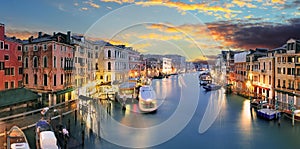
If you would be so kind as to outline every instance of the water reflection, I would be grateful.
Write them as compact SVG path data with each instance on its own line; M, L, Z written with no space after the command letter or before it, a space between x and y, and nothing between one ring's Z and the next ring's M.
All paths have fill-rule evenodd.
M242 108L240 112L239 111L238 126L239 132L243 132L239 134L241 134L242 135L239 141L240 141L241 144L246 145L251 145L251 142L250 144L249 140L253 140L254 135L253 128L253 116L251 112L252 112L250 108L250 104L249 100L244 100L242 104Z

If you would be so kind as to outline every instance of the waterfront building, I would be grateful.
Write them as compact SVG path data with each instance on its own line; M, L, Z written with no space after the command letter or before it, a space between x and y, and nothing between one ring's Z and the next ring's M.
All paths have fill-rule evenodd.
M128 53L128 60L129 72L130 70L129 75L129 77L135 77L133 78L137 77L146 76L147 72L146 68L145 61L142 61L141 58L140 52L139 52L135 50L131 47L125 47L125 49Z
M73 45L71 43L71 32L67 32L67 34L61 33L53 33L53 35L44 34L40 31L37 38L30 37L28 40L23 40L23 52L24 74L24 86L29 89L37 93L43 97L41 99L44 106L49 106L72 99L74 99L74 82L73 71L74 49Z
M22 41L13 37L6 37L5 32L5 25L0 23L0 91L6 90L9 89L19 88L23 86L22 80L23 76L23 72L22 61L23 58L22 53Z
M256 50L249 50L249 54L246 55L246 65L247 69L246 74L247 72L246 85L248 82L248 86L246 86L249 91L249 95L250 94L256 98L261 98L265 99L266 95L270 93L266 90L270 87L265 85L266 79L266 74L261 75L263 74L261 73L265 73L265 65L261 66L259 61L258 58L266 57L268 49L258 48L254 49Z
M245 52L238 53L234 55L234 63L235 71L234 75L235 80L233 82L233 90L234 90L239 93L246 94L250 89L246 87L247 75L247 71L246 67L247 63L246 60L246 56L251 52L249 51L243 51Z
M299 110L300 104L300 51L300 41L293 39L289 39L286 44L279 48L275 49L275 75L276 81L275 90L275 96L277 96L282 108L288 110L286 109L291 109L291 105L295 105Z
M169 55L165 55L163 56L172 60L172 73L186 72L187 66L186 58L180 55L174 54L167 54Z
M96 79L100 81L101 84L109 84L115 81L124 81L128 79L129 77L129 63L128 52L125 47L126 46L120 45L113 45L107 42L101 41L99 41L94 43L95 46L98 45L100 49L99 54L100 58L99 56L97 64L98 65L98 69L96 73Z
M166 74L170 74L172 71L172 59L171 59L164 57L162 59L162 73Z

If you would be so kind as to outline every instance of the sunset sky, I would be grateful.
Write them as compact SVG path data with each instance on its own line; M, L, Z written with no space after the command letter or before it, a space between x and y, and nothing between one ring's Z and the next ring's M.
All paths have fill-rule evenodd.
M125 44L143 53L170 54L178 54L186 56L190 60L210 58L220 53L221 50L242 50L259 48L275 48L284 44L289 38L300 39L300 0L228 0L223 1L211 0L204 1L194 0L184 0L180 1L162 0L143 1L135 0L90 0L86 1L72 0L51 0L47 1L33 0L19 1L21 0L9 0L1 3L0 8L0 23L6 24L6 34L10 36L15 36L22 39L26 39L40 31L50 34L54 32L64 32L71 31L74 33L82 34L92 39L99 40L99 39L106 40L115 44Z

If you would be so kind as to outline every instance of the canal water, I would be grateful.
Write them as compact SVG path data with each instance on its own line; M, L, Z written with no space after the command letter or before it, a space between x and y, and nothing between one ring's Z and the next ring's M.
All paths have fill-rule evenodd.
M71 119L71 135L78 139L80 135L81 130L85 130L85 142L83 146L74 146L70 145L70 148L86 148L90 149L97 148L107 148L111 149L128 148L152 148L156 149L171 148L241 148L249 149L256 148L270 148L274 149L291 148L299 148L300 144L300 123L296 122L294 128L290 119L283 117L280 120L280 126L277 121L267 121L257 117L255 111L250 109L250 104L248 100L236 95L228 95L224 94L224 89L208 92L199 86L198 77L198 73L173 76L159 80L153 80L152 85L156 91L159 106L158 110L154 113L145 114L140 112L136 101L126 103L126 110L123 110L119 103L115 102L103 105L98 102L89 102L90 110L81 113L86 124L81 125L79 119L76 125L74 123L74 115L72 114L65 118ZM30 141L31 148L34 148L33 133L34 129L28 129L25 132Z

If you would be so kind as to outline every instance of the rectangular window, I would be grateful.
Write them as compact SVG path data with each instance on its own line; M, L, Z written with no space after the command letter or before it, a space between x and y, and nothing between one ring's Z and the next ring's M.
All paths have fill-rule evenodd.
M4 58L5 60L9 60L9 55L5 55Z
M4 69L5 71L5 75L10 75L10 68L6 68Z
M286 84L284 79L283 81L283 86L281 87L285 88L285 84Z
M4 70L5 66L5 62L0 62L0 70Z
M54 44L53 47L54 50L56 50L56 44Z
M21 51L22 50L22 46L20 44L18 47L18 51Z
M28 84L28 74L25 74L25 84Z
M18 61L22 61L22 56L18 56Z
M271 69L272 67L272 65L270 61L269 64L269 70L273 70Z
M56 86L56 75L54 75L54 80L53 78L54 82L53 80L53 85Z
M277 87L280 87L280 79L278 79L278 83L277 81L278 84Z
M18 86L19 88L22 87L22 81L18 81Z
M25 50L23 51L27 52L28 50L28 46L25 46Z
M15 84L14 86L14 81L12 81L10 87L10 88L14 88Z
M11 75L12 75L16 74L14 72L14 68L10 68L11 73L10 71Z
M5 82L5 89L8 89L9 88L8 84L9 86L9 82Z
M285 74L285 68L283 68L283 70L282 74Z
M269 85L271 85L271 82L272 84L271 76L269 76L269 80L267 81L269 81Z
M280 74L281 74L281 68L279 66L277 69L277 73Z
M61 84L62 86L64 81L63 74L61 74L61 75Z
M47 74L44 74L44 86L47 86Z
M37 45L34 45L34 50L32 51L38 51L38 49Z
M5 44L4 47L5 50L9 50L9 45L7 44Z
M0 41L0 50L3 50L4 48L4 42L2 41Z
M44 46L44 50L47 50L47 44L44 44L43 48Z
M23 74L23 68L21 67L19 67L18 72L18 74Z

